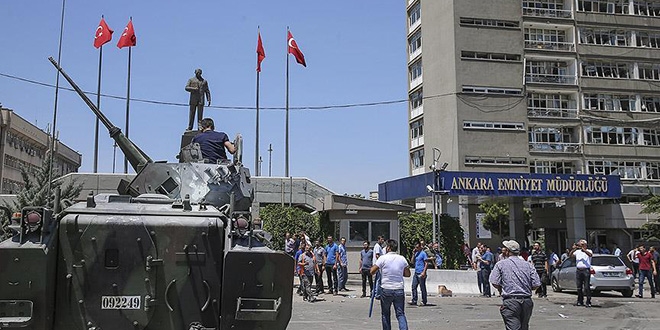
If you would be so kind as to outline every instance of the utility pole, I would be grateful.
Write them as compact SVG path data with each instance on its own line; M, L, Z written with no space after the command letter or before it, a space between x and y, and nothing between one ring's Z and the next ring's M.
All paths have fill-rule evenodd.
M272 176L272 153L273 149L272 148L272 144L269 144L269 150L268 148L269 156L269 171L268 175L269 177Z

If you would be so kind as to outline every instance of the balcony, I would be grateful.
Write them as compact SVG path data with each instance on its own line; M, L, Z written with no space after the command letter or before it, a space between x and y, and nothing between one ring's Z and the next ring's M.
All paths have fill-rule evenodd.
M525 49L534 50L546 50L569 51L574 51L576 46L571 42L559 42L545 41L529 40L525 40Z
M581 153L581 147L580 143L575 143L553 142L529 142L529 148L530 152L536 152L559 153Z
M533 118L553 118L570 119L574 119L578 118L577 109L548 108L528 107L528 117Z
M423 79L422 75L420 75L411 81L410 82L409 90L412 90L416 88L422 84L423 80Z
M576 78L571 75L548 74L526 73L525 78L525 83L538 83L551 84L576 85Z
M571 10L555 9L545 8L523 7L523 16L541 17L548 18L565 18L569 19L573 18Z
M424 137L422 136L414 138L411 139L411 144L410 148L413 149L424 145Z
M424 105L421 105L417 107L412 109L410 112L410 119L413 119L423 114L424 113L423 106Z

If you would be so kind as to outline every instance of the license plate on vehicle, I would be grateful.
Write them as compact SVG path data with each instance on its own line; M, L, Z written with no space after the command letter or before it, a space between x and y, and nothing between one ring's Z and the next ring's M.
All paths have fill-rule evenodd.
M606 277L619 277L620 273L616 272L603 272L603 276Z
M101 309L107 309L116 310L123 309L136 310L141 308L141 296L101 296Z

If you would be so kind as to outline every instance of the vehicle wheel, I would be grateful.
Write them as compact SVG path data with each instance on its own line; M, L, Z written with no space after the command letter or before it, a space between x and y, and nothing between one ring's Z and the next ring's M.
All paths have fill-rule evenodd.
M562 290L558 283L557 279L556 278L552 278L552 280L551 284L553 292L561 292Z
M621 294L625 297L629 298L633 296L633 290L624 290L620 292L622 293Z

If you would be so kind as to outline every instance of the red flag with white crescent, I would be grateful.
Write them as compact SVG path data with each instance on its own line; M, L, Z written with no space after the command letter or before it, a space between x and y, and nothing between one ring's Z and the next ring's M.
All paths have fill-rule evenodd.
M302 52L299 48L293 36L289 30L288 33L288 53L293 55L298 63L306 67L306 64L304 56Z
M94 47L97 48L101 47L103 45L108 42L112 39L113 30L109 28L103 17L102 18L95 32L94 41Z
M256 70L257 72L261 72L261 63L265 58L266 57L264 47L263 49L262 40L259 32L258 34L258 43L256 51L257 55L257 66Z
M117 47L119 48L136 46L136 37L131 19L128 23L123 32L118 42Z

